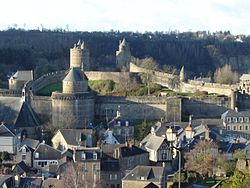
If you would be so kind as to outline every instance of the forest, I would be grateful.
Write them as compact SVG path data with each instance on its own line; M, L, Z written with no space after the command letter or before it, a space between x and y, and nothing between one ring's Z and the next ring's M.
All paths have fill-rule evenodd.
M17 70L23 70L34 69L35 79L45 73L57 70L66 69L69 67L69 48L73 46L79 39L83 40L90 51L90 58L92 70L115 70L115 52L118 48L119 40L125 38L130 45L132 56L141 59L147 57L151 57L159 64L162 69L167 71L175 69L179 70L183 65L190 76L211 76L217 68L229 63L233 70L240 73L247 72L250 67L250 36L233 36L229 31L212 33L205 31L180 33L176 31L160 32L147 32L143 33L135 32L121 32L112 30L108 32L73 32L62 30L27 30L11 28L0 32L0 87L7 86L7 80L10 75Z

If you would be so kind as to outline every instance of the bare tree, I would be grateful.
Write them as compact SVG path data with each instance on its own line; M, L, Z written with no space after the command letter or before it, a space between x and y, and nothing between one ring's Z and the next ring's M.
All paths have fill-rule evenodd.
M232 66L227 64L225 65L221 68L217 68L214 74L214 79L217 83L226 84L232 84L237 83L237 82L239 78L239 76L237 72L233 72L231 67Z
M135 78L131 77L131 75L127 72L122 71L119 76L119 89L120 91L125 93L125 96L127 96L129 92L138 88L138 84Z
M213 173L213 169L216 165L217 155L218 157L218 151L217 146L213 143L209 141L203 140L205 141L200 141L194 148L194 149L187 153L186 154L185 156L186 160L185 166L186 170L194 171L201 175L203 177L214 174Z
M150 95L150 86L153 80L153 71L158 70L158 65L154 59L152 58L144 58L146 59L142 59L140 66L145 69L145 72L141 73L140 75L143 82L144 83L147 85L148 91L148 95Z

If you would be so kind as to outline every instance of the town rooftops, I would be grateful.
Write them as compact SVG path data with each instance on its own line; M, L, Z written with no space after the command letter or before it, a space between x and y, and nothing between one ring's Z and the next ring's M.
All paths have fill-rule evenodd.
M159 149L163 142L166 138L165 137L157 136L154 135L150 133L140 142L142 143L140 143L143 148L146 148L156 151Z
M62 152L56 149L55 149L48 145L44 143L40 143L37 148L34 152L35 152L34 155L34 160L57 160L62 158Z
M36 148L39 144L40 143L39 140L37 140L29 138L25 138L21 143L21 145L20 143L21 147L25 145L30 148L34 150L36 149Z
M162 179L164 175L164 167L148 166L137 166L126 175L123 179L124 180L142 180L149 181L149 180L154 182L155 181L160 182Z
M249 109L248 111L238 111L232 110L228 110L221 115L221 119L225 119L227 117L250 117L250 113Z
M12 75L10 79L14 79L18 80L27 81L33 80L33 71L31 70L27 70L25 71L17 71L13 76Z
M61 129L57 131L60 132L67 143L67 144L72 145L79 145L79 141L81 141L83 135L92 135L93 131L92 129Z
M89 160L100 160L101 156L100 149L96 147L92 147L94 148L83 148L74 150L74 160L78 162Z

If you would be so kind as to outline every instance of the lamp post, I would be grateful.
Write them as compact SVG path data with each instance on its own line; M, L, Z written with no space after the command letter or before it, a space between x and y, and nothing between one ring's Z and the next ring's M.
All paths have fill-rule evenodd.
M179 170L178 183L178 188L181 188L181 148L179 148L172 146L172 148L174 148L179 154L179 161L178 159L179 163Z

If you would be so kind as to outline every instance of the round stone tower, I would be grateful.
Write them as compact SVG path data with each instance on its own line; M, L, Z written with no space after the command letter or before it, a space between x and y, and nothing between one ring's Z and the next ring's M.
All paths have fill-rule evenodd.
M94 94L89 90L87 77L81 69L72 67L66 76L63 81L63 93L55 92L52 93L52 117L53 125L61 126L63 128L82 128L86 127L93 122L94 118L94 105L95 103L94 98Z
M84 43L79 40L77 44L74 44L74 47L70 49L70 68L76 67L77 68L81 68L85 70L85 71L90 69L90 65L89 58L90 60L90 55L89 51Z

